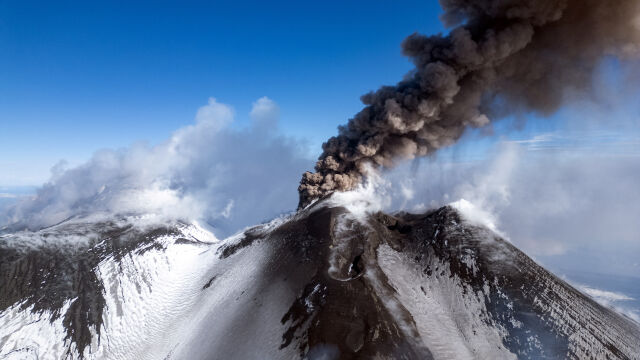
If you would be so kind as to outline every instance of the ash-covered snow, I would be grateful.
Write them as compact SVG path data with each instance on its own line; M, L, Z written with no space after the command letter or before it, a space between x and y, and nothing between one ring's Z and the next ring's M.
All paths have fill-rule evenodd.
M414 263L403 254L394 250L386 244L378 248L379 261L384 272L398 293L398 297L404 307L409 310L416 324L421 338L436 359L516 359L516 355L511 353L502 343L506 331L499 326L492 325L483 299L491 293L475 293L473 289L451 273L445 263L435 262L429 265L434 268L444 269L441 276L427 276L419 265ZM469 293L466 297L459 296L462 291Z

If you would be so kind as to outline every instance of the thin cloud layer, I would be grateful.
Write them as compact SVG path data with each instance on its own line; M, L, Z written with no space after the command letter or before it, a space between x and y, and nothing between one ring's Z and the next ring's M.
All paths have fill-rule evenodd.
M412 164L406 164L384 176L392 186L386 190L392 200L387 209L420 211L464 199L482 211L491 222L516 245L532 256L558 256L586 248L615 252L624 263L627 250L640 251L640 226L637 221L640 217L640 189L636 182L640 175L640 157L612 154L594 155L582 152L568 153L530 151L520 143L503 142L489 159L473 162L459 162L428 159ZM612 272L606 264L597 264L603 267L592 271ZM628 267L623 272L629 274L639 270ZM577 264L566 264L570 267Z

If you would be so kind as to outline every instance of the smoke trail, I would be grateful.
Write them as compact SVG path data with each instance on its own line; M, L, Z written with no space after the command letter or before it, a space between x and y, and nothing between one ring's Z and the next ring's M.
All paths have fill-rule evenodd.
M602 1L598 0L440 0L444 13L442 18L446 25L454 27L448 35L427 36L414 34L405 39L402 45L403 53L412 59L416 68L395 86L385 86L362 97L365 108L338 130L339 134L323 144L323 152L315 165L316 173L304 172L299 188L299 207L334 191L350 190L360 183L368 166L390 168L398 160L428 155L442 147L455 143L467 128L485 126L492 120L519 113L535 112L546 116L561 106L568 92L589 93L594 72L601 60L607 56L622 58L637 56L640 52L640 2L633 0Z

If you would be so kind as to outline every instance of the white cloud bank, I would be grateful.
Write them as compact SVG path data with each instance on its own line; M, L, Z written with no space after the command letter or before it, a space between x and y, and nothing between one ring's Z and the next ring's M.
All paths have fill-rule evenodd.
M313 161L299 156L306 153L298 141L278 135L277 128L279 110L278 105L266 96L254 102L251 114L252 124L246 129L233 129L234 110L210 97L208 104L198 109L194 124L177 130L168 140L156 146L136 145L120 150L104 150L96 152L88 162L75 168L66 169L62 163L54 167L50 181L39 189L35 198L21 202L4 214L5 223L23 224L33 229L54 224L75 215L100 212L115 213L154 213L170 217L204 221L213 226L217 236L225 236L242 228L271 218L281 213L295 209L298 200L296 191L300 174L312 166Z
M640 194L640 155L631 155L582 153L531 151L521 144L503 141L488 159L474 162L457 162L452 159L425 159L401 166L383 176L389 186L385 191L390 200L386 210L404 210L417 212L451 203L463 206L470 202L483 222L507 235L512 242L529 254L537 257L557 256L589 248L591 252L600 251L618 255L621 264L631 263L630 255L640 251ZM598 270L606 273L617 272L640 276L639 269L627 266L624 272L619 266L613 272L614 264L601 264ZM575 258L573 266L581 260Z
M573 283L574 286L600 304L619 312L639 323L640 323L640 309L631 308L624 305L624 302L630 301L635 299L624 294L617 292L603 290L581 284Z
M587 286L579 286L579 289L588 295L597 300L601 303L607 305L611 304L613 302L617 301L634 300L634 299L624 294L610 291L602 290Z

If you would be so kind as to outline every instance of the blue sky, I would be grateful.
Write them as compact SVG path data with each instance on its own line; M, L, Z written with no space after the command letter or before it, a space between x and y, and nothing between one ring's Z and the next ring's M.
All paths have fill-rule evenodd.
M0 1L0 210L9 203L47 180L53 165L63 159L76 166L88 160L96 150L123 148L142 141L153 146L169 138L173 132L194 122L195 113L213 97L235 109L236 128L248 127L253 102L266 95L280 107L280 129L283 134L308 142L310 162L320 151L320 144L361 109L360 96L385 84L394 84L413 67L400 53L400 42L413 31L430 34L445 31L438 18L440 11L437 1L413 1L233 2L103 1L24 1ZM571 268L589 267L604 272L638 275L637 259L640 205L637 179L640 172L640 104L636 98L640 82L638 72L611 59L604 63L594 85L593 100L577 99L547 119L525 113L524 118L503 120L490 129L471 131L460 144L440 152L437 157L490 163L500 139L518 145L528 154L521 157L508 184L512 195L502 203L504 226L529 254L554 257ZM418 184L429 184L434 177L446 180L445 188L454 187L456 181L482 179L482 172L464 179L447 178L434 164L435 173L427 166L422 178L411 179ZM294 207L299 170L291 168L282 190ZM244 194L244 190L231 189L214 203L227 206L224 196ZM214 164L195 162L190 170L217 169ZM498 194L503 190L495 173L488 176ZM93 160L85 170L100 169L100 161ZM609 255L618 259L619 269L612 268ZM592 254L595 260L585 260L580 251ZM209 151L226 154L220 144ZM265 219L246 217L247 225ZM557 225L547 230L549 221ZM68 182L75 184L72 172Z
M315 148L361 107L359 96L382 85L395 83L411 68L410 63L400 53L400 41L413 31L432 33L444 30L438 19L439 7L436 1L404 1L402 5L381 1L271 2L236 1L232 2L175 2L59 1L0 2L0 44L4 52L0 59L0 165L4 172L0 185L38 184L47 178L49 168L61 158L75 165L88 158L95 149L121 147L139 141L155 143L166 139L172 131L193 121L195 111L211 96L235 107L239 124L247 121L252 102L263 96L268 96L281 106L281 126L286 134L306 138Z
M252 103L262 96L268 96L279 104L281 111L280 126L284 134L307 140L312 157L316 155L323 140L336 133L336 128L361 108L359 96L384 84L395 84L412 66L400 53L400 42L412 32L433 33L445 31L438 18L440 11L437 1L376 1L270 2L236 1L232 3L193 2L37 1L0 2L0 44L4 52L0 60L0 186L37 185L46 180L53 165L63 159L73 165L84 162L97 149L124 147L137 142L157 143L167 139L171 132L193 122L195 111L212 97L235 108L237 127L247 124ZM555 146L600 142L603 130L597 120L585 134L583 106L579 104L548 119L530 117L523 127L517 120L497 124L494 134L517 140L525 140L567 129L567 119L579 118L580 130L553 137ZM637 118L638 108L636 104L609 111L604 107L589 110L589 116L629 118L604 127L615 138L619 132L626 134L633 149L638 133ZM471 134L471 143L445 152L479 157L495 142L496 137L486 138L483 130ZM602 83L619 84L627 76L614 61L604 67ZM621 90L613 87L606 95ZM622 122L629 125L620 131Z

